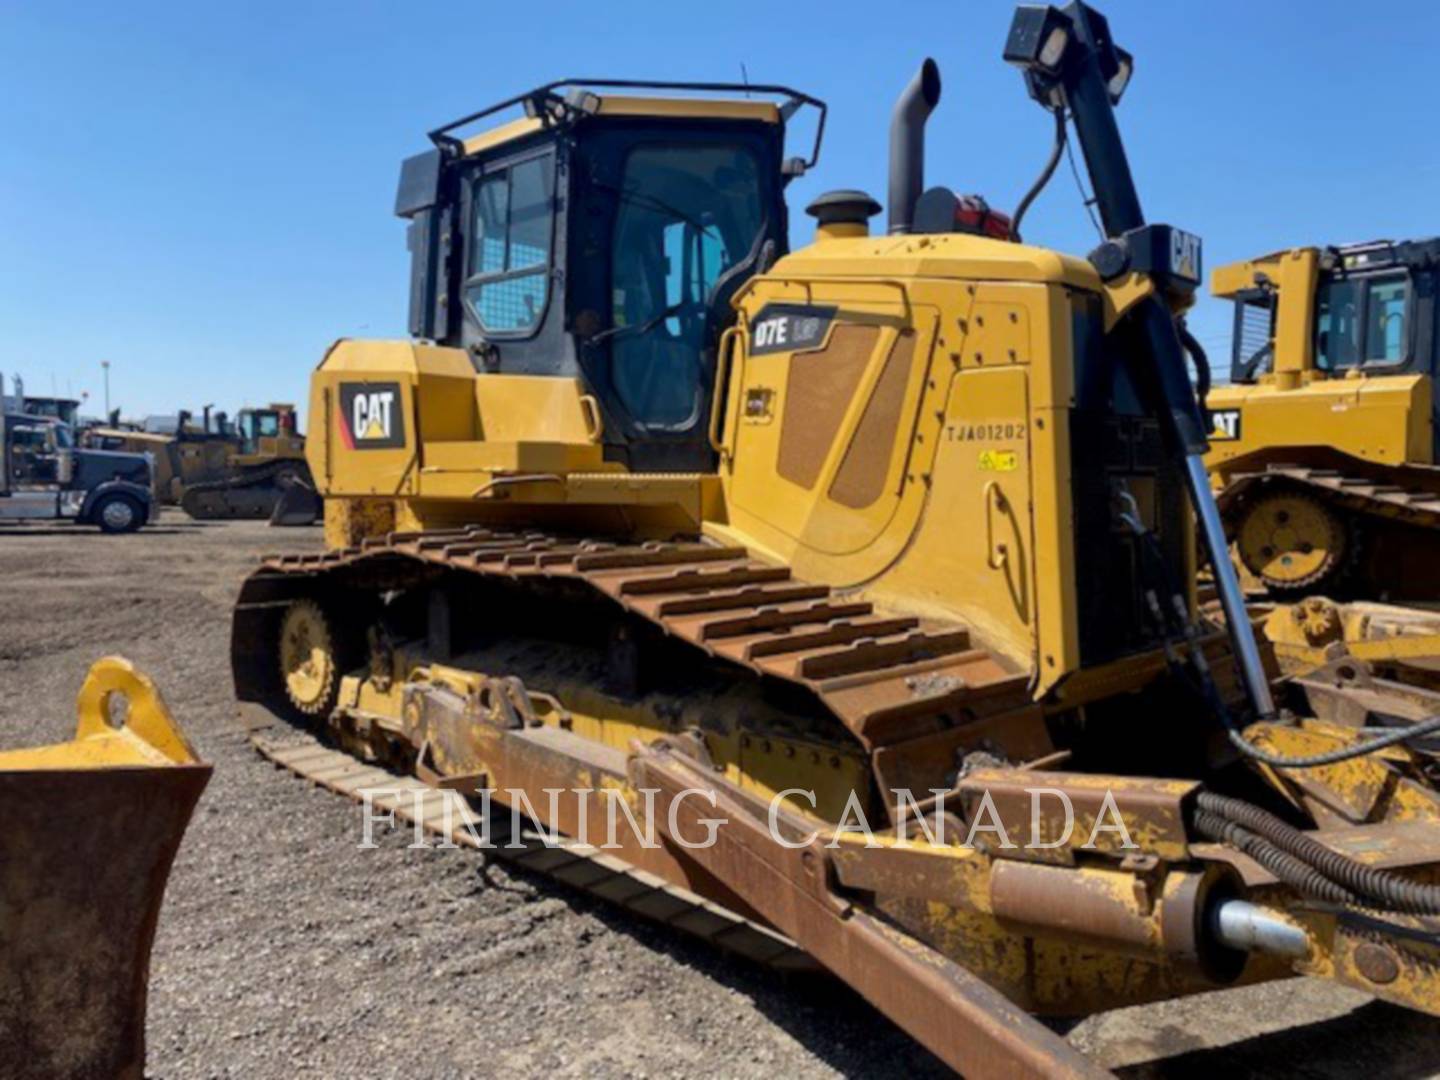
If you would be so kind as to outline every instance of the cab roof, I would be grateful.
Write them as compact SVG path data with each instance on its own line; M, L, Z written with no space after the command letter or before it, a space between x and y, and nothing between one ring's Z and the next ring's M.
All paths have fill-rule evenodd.
M1218 267L1212 272L1212 294L1223 299L1231 298L1256 287L1255 276L1257 271L1272 272L1287 258L1297 257L1306 252L1313 252L1321 261L1321 270L1368 271L1394 267L1418 270L1440 265L1440 237L1411 240L1379 240L1328 246L1302 247L1280 250Z
M814 145L804 168L812 168L818 159L827 108L824 102L790 87L766 84L675 82L574 78L555 81L465 116L428 133L435 147L462 156L476 155L550 127L562 127L588 116L747 121L783 125L800 109L809 106L818 112ZM522 108L525 115L462 138L459 130L514 108ZM612 90L661 90L661 94L633 95Z
M757 121L773 124L782 123L779 106L772 102L762 101L616 96L596 97L593 109L586 110L589 115L711 120L720 119ZM549 125L542 118L526 116L499 125L466 138L461 143L465 156L475 155L542 130Z

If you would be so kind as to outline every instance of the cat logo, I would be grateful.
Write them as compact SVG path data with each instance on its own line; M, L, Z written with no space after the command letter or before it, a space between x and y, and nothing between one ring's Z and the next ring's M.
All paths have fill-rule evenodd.
M1201 275L1201 242L1199 237L1181 230L1172 228L1170 232L1170 269L1173 274L1194 282L1199 282Z
M1213 410L1211 414L1213 430L1210 435L1211 440L1218 441L1235 441L1241 438L1241 411L1236 409Z
M358 438L364 440L385 439L389 436L394 398L393 392L386 391L374 393L356 395L352 403L352 430L356 431Z
M404 422L400 387L397 382L342 384L340 388L339 425L346 449L374 449L399 448L405 445Z

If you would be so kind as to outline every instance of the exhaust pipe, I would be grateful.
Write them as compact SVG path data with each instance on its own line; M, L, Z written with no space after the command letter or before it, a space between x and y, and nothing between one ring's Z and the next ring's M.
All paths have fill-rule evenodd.
M895 104L890 129L888 207L888 233L903 234L911 231L915 206L922 192L924 175L924 130L927 119L940 98L941 84L938 66L933 59L927 58Z

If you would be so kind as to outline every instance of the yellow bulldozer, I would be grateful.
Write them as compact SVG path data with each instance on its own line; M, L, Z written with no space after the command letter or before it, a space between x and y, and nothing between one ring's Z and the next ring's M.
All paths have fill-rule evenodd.
M1208 399L1215 423L1208 463L1215 477L1221 511L1243 566L1271 593L1283 597L1316 592L1375 600L1440 601L1440 564L1432 554L1440 532L1440 465L1436 456L1436 287L1440 280L1440 239L1288 250L1218 268L1211 279L1214 295L1235 302L1231 384L1214 389Z
M0 926L0 1072L17 1080L52 1080L59 1077L140 1079L144 1074L146 1005L151 951L167 878L194 807L211 774L173 720L157 687L125 660L109 656L93 665L78 695L76 738L61 744L0 752Z
M88 445L103 449L151 453L156 463L157 486L165 503L178 506L196 520L237 519L266 519L277 525L311 524L320 518L320 507L305 454L305 439L299 434L295 408L292 404L274 403L264 408L242 408L232 422L224 412L213 413L207 405L198 426L188 411L178 413L175 432L166 434L127 430L113 426L92 428L83 435Z
M1251 624L1205 467L1208 432L1187 375L1182 315L1202 277L1199 239L1144 217L1115 116L1134 64L1098 11L1080 3L1018 8L1003 52L1055 125L1047 166L1011 217L923 179L924 127L941 94L938 68L928 60L898 99L891 124L887 225L872 232L876 201L850 189L816 198L814 240L790 251L785 184L817 164L825 105L787 86L593 81L551 83L431 131L431 149L403 163L396 212L409 223L411 341L340 340L312 376L308 459L325 504L325 553L270 557L243 585L231 623L235 691L285 732L255 736L262 751L294 771L424 829L477 842L510 809L518 859L637 912L717 938L782 967L806 958L842 979L965 1076L1096 1075L1097 1067L1030 1014L1065 1016L1303 973L1440 1015L1437 696L1416 688L1403 701L1344 676L1282 678ZM1025 212L1054 170L1074 129L1107 238L1087 259L1021 242ZM1198 615L1196 524L1215 571L1220 617ZM817 115L815 144L792 156L785 138L807 111Z

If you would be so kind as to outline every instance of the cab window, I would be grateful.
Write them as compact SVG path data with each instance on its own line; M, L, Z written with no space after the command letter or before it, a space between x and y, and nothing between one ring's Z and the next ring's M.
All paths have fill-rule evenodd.
M31 453L42 453L52 448L48 426L36 425L14 425L11 429L11 441L13 446L20 450Z
M1408 358L1408 322L1410 288L1408 278L1402 275L1386 275L1377 277L1333 279L1322 283L1317 294L1316 365L1322 370L1334 372L1357 367L1382 367L1402 364Z
M57 463L54 430L52 425L30 425L7 422L6 436L10 444L10 459L12 479L21 484L53 484L56 479L56 469Z
M611 380L617 396L637 423L651 428L684 429L699 412L711 289L725 272L746 258L766 220L758 164L752 151L734 144L714 145L642 145L632 150L627 158L620 191L611 266Z
M1243 292L1236 297L1232 338L1231 381L1238 383L1252 383L1273 369L1274 351L1275 313L1274 292L1269 290L1256 289Z
M484 332L500 335L522 335L534 330L540 321L547 303L553 224L554 184L554 157L547 153L483 175L473 187L469 276L466 283L466 299Z
M1405 358L1408 285L1404 279L1372 282L1368 287L1365 359L1367 363L1397 364Z

